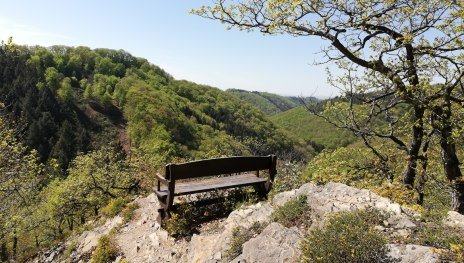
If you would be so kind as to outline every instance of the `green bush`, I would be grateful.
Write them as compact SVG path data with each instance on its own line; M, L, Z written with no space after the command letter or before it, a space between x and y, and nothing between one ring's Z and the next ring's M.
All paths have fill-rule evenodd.
M290 190L299 188L302 184L306 183L302 179L302 173L305 167L304 163L298 162L294 162L278 161L277 166L277 174L275 179L270 193L269 194L269 198L272 199L275 194L285 191L289 191Z
M276 209L271 216L272 220L281 224L286 227L298 226L302 225L309 226L309 212L307 202L307 197L302 195L295 199L288 202L281 206Z
M254 222L252 226L248 229L241 227L237 227L232 230L232 236L229 247L224 254L225 259L231 260L239 256L242 252L242 245L249 240L254 237L260 234L265 227L265 224L258 222Z
M121 212L121 216L123 217L124 222L128 222L133 218L135 210L139 208L139 205L136 203L129 203L123 208Z
M113 262L116 258L118 254L118 250L108 235L103 235L105 236L100 237L96 248L92 256L91 261L93 263L108 263Z
M125 198L119 197L118 198L112 199L106 206L102 208L101 213L106 216L109 217L113 217L119 214L123 209L126 205L127 201Z
M324 228L314 230L307 235L302 243L302 249L301 262L348 262L357 262L395 262L395 260L387 256L388 250L385 239L378 234L374 232L373 227L376 223L380 223L382 219L381 213L370 210L358 210L337 214L330 218L328 222Z

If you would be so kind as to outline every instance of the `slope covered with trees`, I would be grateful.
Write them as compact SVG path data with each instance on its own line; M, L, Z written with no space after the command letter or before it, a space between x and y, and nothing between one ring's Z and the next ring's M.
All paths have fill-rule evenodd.
M271 120L278 126L297 137L302 139L318 151L325 149L331 149L331 150L348 145L354 142L357 138L350 132L345 130L341 130L320 118L309 113L304 106L302 106L271 116Z
M233 94L243 100L248 102L256 107L266 114L270 116L302 105L304 101L306 102L318 100L316 98L310 97L301 98L297 97L288 97L266 92L250 91L241 90L237 89L230 89L226 92Z

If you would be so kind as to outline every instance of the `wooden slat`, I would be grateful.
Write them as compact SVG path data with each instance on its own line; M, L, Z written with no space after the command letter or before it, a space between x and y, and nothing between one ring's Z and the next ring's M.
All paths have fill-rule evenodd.
M232 176L215 178L211 178L203 180L197 181L182 182L176 183L175 188L175 195L183 195L203 192L210 191L216 189L224 189L243 186L249 186L264 183L268 180L265 178L256 177L256 175L252 174L242 174L240 175ZM167 191L167 187L162 187L160 191Z
M210 159L194 161L180 164L168 164L170 175L166 174L167 179L172 180L192 178L202 177L215 175L226 174L239 173L260 170L268 169L272 168L272 157L270 154L269 156L233 157Z

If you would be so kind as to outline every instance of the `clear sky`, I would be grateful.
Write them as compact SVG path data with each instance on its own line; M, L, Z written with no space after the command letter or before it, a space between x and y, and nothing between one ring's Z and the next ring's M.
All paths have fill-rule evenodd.
M0 0L0 39L5 40L11 35L16 43L23 44L48 46L58 44L73 46L83 45L93 48L101 48L123 49L138 57L143 57L166 70L177 79L184 79L225 89L234 88L249 90L265 91L285 95L298 95L324 97L336 96L337 92L326 84L326 65L320 66L313 65L315 61L321 61L322 57L317 53L325 43L317 37L297 38L289 36L264 36L258 32L247 33L236 30L228 30L220 23L189 14L189 10L208 3L208 0L124 0L83 0L79 1L63 0Z

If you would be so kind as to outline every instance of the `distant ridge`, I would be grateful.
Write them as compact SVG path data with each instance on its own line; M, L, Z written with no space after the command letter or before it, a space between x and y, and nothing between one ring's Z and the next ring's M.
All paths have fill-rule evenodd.
M318 99L311 97L284 96L266 92L252 91L248 91L237 89L229 89L225 91L230 93L248 102L256 107L266 114L266 115L271 116L281 112L284 112L293 108L303 105L303 101L304 102L314 101Z

